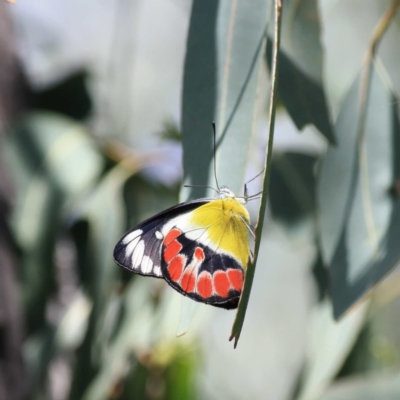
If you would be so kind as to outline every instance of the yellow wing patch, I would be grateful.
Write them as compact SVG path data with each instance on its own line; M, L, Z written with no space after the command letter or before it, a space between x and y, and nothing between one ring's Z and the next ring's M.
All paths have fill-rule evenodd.
M245 207L233 198L225 198L212 201L196 209L191 213L190 222L195 225L207 228L208 237L214 245L226 252L230 253L241 262L242 266L246 269L250 253L249 240L249 234L248 229L244 221L249 224L250 220L248 212Z

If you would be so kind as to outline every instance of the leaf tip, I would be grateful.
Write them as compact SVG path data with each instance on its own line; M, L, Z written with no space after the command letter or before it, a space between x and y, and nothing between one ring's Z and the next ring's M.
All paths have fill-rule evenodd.
M234 349L236 349L237 345L240 335L240 333L238 334L234 334L232 331L230 338L229 336L229 341L233 341L231 340L235 339L233 345L234 343Z

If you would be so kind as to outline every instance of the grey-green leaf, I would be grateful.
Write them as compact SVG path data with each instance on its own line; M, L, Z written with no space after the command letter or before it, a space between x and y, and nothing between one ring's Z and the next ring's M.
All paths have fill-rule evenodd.
M322 166L318 193L320 216L321 239L323 259L330 269L331 289L335 317L339 317L367 292L393 267L400 257L400 252L396 242L400 229L400 221L398 201L391 196L390 189L399 170L398 145L398 128L392 95L378 70L373 68L365 129L365 142L361 148L357 150L358 82L354 84L344 103L338 119L337 128L339 143L338 149L329 149Z
M297 400L312 400L316 399L323 393L340 369L356 340L365 319L367 308L365 304L338 322L333 320L331 306L327 300L317 305L314 311L310 325L309 348L306 361L300 394Z
M216 186L212 162L216 163L216 173L219 185L226 185L237 194L242 194L251 139L254 131L258 97L256 91L265 44L265 37L269 0L257 0L250 2L242 0L237 1L223 0L216 2L212 0L194 0L190 23L184 74L182 115L184 184ZM181 201L193 198L215 195L213 192L204 188L192 187L181 191ZM211 124L215 120L217 128L217 139L216 158L213 157L213 140ZM184 320L189 321L189 315Z
M299 130L308 124L314 124L332 145L336 142L335 136L330 118L327 102L322 82L323 54L320 38L321 31L319 13L316 0L307 0L302 2L292 1L285 1L283 8L282 35L278 79L278 93L293 121ZM269 38L267 48L267 61L270 66L272 53L272 44Z
M15 236L24 253L22 264L22 273L24 284L24 295L26 302L29 329L35 329L43 323L46 303L53 280L53 249L60 226L63 208L67 202L75 199L91 187L101 172L103 160L94 143L90 138L84 127L73 120L54 113L37 112L29 114L10 132L4 149L6 163L16 183L17 199L12 218L12 225Z
M370 374L363 377L352 378L338 381L321 397L317 400L346 400L350 399L355 400L394 400L400 398L400 376L398 372L388 372L384 373L380 372L375 374Z
M248 156L249 145L254 127L253 123L256 109L256 90L263 51L263 46L266 26L268 0L258 0L253 2L224 0L217 2L210 0L194 0L192 10L185 63L182 114L185 184L210 185L215 187L212 165L213 161L213 144L211 122L216 121L218 138L217 153L217 177L220 185L227 185L237 193L242 190ZM207 190L193 187L191 191L183 190L181 196L182 200L192 197L203 197Z
M273 217L289 226L294 226L304 218L315 214L315 175L314 171L317 158L310 155L292 152L275 152L272 162L271 169L269 205Z

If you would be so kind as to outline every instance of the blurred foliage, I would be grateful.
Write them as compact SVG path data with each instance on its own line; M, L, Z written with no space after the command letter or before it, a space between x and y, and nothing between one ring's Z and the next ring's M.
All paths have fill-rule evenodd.
M269 203L272 214L275 218L290 225L294 225L298 222L305 218L315 215L315 166L317 159L311 155L291 152L275 152L272 164Z
M166 121L164 124L163 129L160 135L163 139L168 140L181 141L181 133L178 126L172 121Z
M310 246L308 256L297 260L285 280L300 285L299 265L305 264L309 303L305 319L291 325L302 313L297 309L287 311L288 304L274 298L275 321L286 318L282 325L268 326L276 353L262 354L262 358L271 358L272 370L264 370L251 361L238 362L240 352L229 353L207 346L204 337L214 332L205 312L186 337L176 339L181 303L164 281L133 276L115 266L112 257L114 245L126 230L161 210L192 197L207 196L206 188L182 188L173 182L154 179L148 170L163 161L161 150L130 149L130 125L125 123L126 137L117 139L111 123L119 119L112 110L130 108L126 101L107 107L114 98L104 98L89 85L95 74L88 68L81 68L46 87L31 89L27 97L32 107L9 123L1 144L1 158L15 191L11 215L1 213L0 233L14 243L25 334L22 355L29 375L29 399L88 400L239 398L240 389L254 381L268 382L267 375L281 364L280 350L289 348L285 334L291 334L299 353L285 355L292 362L287 370L280 394L260 392L258 399L287 400L393 399L400 398L399 278L397 270L387 275L399 262L400 211L398 185L400 170L398 55L399 26L398 1L343 2L329 6L315 0L284 0L277 94L297 130L313 128L326 151L288 145L274 150L271 168L268 221L262 243L292 243L284 252L291 253ZM260 171L257 155L265 156L265 134L261 141L256 134L257 115L269 94L266 70L270 69L272 46L271 0L238 1L235 8L230 0L194 0L190 15L183 78L182 130L169 116L159 123L157 145L183 146L184 183L214 186L211 121L217 121L217 175L220 182L239 192L243 186L248 165ZM96 129L95 105L103 102L110 118L107 134L101 138ZM260 258L261 265L278 276L281 266L271 251ZM214 350L221 366L211 374L201 373ZM268 335L264 330L250 340L260 354ZM260 303L249 303L260 327L265 318ZM170 147L165 152L173 159L181 156ZM240 380L226 372L237 368ZM229 374L229 387L220 383ZM370 55L356 60L353 54ZM183 315L189 325L192 316ZM255 279L266 275L257 271ZM333 74L332 65L341 71ZM351 58L351 68L344 67Z
M43 109L56 112L61 113L77 120L83 120L89 116L92 108L91 100L87 88L88 73L84 71L77 71L62 81L55 84L48 88L33 90L31 94L31 99L32 107L36 109Z

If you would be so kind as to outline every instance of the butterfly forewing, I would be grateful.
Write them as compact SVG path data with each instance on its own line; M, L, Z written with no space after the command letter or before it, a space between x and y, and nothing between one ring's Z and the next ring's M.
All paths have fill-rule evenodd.
M162 212L143 222L125 234L117 244L114 250L114 259L116 263L129 271L143 275L164 278L161 269L161 248L164 238L163 233L163 229L174 217L178 216L182 217L186 212L198 207L211 200L207 199L198 199L193 201L176 205Z
M162 237L157 237L156 233L158 228L157 220L140 229L136 229L132 231L119 241L114 251L114 259L118 264L132 272L144 275L148 275L162 278L162 276L160 261L159 256L159 252L162 241Z

